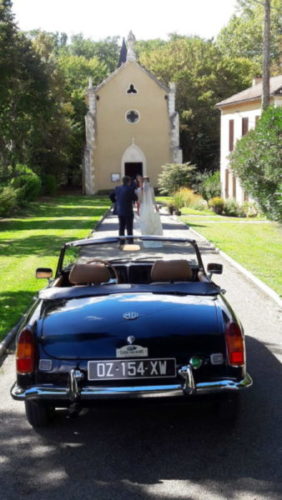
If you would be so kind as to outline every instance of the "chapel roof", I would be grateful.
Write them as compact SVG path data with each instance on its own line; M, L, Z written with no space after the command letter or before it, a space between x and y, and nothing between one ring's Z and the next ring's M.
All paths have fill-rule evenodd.
M262 80L260 82L218 103L215 105L219 108L223 108L227 106L239 103L255 101L261 99L262 95ZM270 78L270 96L281 95L282 97L282 75L278 75Z
M139 63L138 63L136 59L136 55L134 49L134 44L136 40L134 35L131 30L127 39L127 45L123 38L123 43L121 49L119 63L117 69L113 72L95 88L95 91L98 91L112 79L121 71L122 71L130 64L135 64L151 78L160 87L167 92L171 91L170 90L169 86L162 82L152 73Z

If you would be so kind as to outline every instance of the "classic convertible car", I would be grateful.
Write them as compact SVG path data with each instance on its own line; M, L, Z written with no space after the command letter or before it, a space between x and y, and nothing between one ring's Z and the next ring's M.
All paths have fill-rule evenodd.
M54 279L50 268L38 268L36 274L38 278L49 278L49 284L38 295L18 331L16 361L17 379L11 390L13 399L25 402L26 416L32 427L45 426L54 416L55 408L66 408L70 411L99 403L96 401L121 398L176 397L192 401L195 397L212 395L221 416L236 415L239 391L252 385L252 380L246 370L245 345L243 329L223 295L224 291L211 280L212 273L222 273L222 265L208 264L206 272L195 240L145 236L126 239L122 238L88 239L66 243L61 251Z

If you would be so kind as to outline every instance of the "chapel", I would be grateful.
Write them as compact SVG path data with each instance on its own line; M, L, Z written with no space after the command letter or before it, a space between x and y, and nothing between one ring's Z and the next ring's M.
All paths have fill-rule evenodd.
M182 151L179 145L179 116L175 109L175 83L170 83L168 87L137 62L134 49L135 39L134 35L130 31L127 42L122 44L119 67L95 88L90 79L87 94L88 111L85 118L86 138L83 167L83 188L85 194L90 195L100 191L111 190L120 183L124 174L134 178L139 174L150 177L152 185L157 186L157 180L163 165L167 163L182 163Z

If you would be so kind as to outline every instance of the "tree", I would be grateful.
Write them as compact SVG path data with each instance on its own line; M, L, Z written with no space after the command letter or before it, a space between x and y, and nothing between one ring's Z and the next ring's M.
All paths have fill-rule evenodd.
M43 67L46 81L47 91L47 100L41 94L41 123L30 137L30 141L29 155L26 163L42 175L50 174L56 176L58 184L66 182L68 166L70 161L70 149L72 133L71 121L68 115L65 100L64 76L57 64L58 39L57 35L39 31L33 33L32 40L32 47L33 51Z
M96 57L88 59L83 56L69 55L62 53L57 60L57 66L63 78L64 111L71 128L71 135L68 153L68 184L72 184L74 181L73 177L77 177L80 172L80 166L82 161L84 140L85 140L84 119L87 110L85 96L88 85L89 77L91 77L94 85L98 85L107 75L107 66Z
M264 18L263 41L263 61L262 82L262 109L265 110L269 106L270 96L270 0L264 0Z
M88 38L85 39L82 34L77 34L72 36L71 43L68 48L69 55L82 56L89 60L94 58L97 59L106 66L107 73L113 72L117 68L119 57L120 49L118 43L119 37L108 37L104 40L96 42Z
M192 185L193 179L193 175L195 170L195 166L187 163L185 164L167 164L163 166L160 174L158 180L159 189L161 194L166 194L171 195L175 193L179 188L184 187L188 187Z
M198 169L202 171L208 170L212 171L218 168L219 158L219 132L220 116L215 106L218 102L250 85L252 77L256 72L257 68L255 64L243 58L231 59L223 56L212 41L207 41L197 37L182 37L172 35L170 41L164 44L152 44L152 50L149 50L149 45L144 53L140 53L140 62L160 79L167 83L174 81L177 87L176 103L180 116L181 145L183 150L184 161L196 164Z
M233 16L227 25L222 29L217 38L216 43L222 54L229 57L245 57L259 64L261 69L262 64L263 46L263 31L264 9L264 4L263 0L237 0L237 8L238 14ZM282 0L271 0L271 37L270 50L271 74L275 75L281 73L282 41Z
M15 24L11 10L11 0L1 0L0 5L0 70L1 74L0 87L0 161L2 173L7 174L7 166L12 165L12 173L16 163L25 163L30 153L31 144L35 135L40 135L39 131L43 129L45 114L49 109L48 80L44 66L32 48L31 42L22 34L18 30Z
M239 177L244 188L259 204L264 213L273 219L282 221L282 182L281 178L282 164L282 151L281 147L282 139L282 107L269 107L262 115L257 124L256 129L252 130L245 136L237 142L236 147L231 156L230 165L231 167Z

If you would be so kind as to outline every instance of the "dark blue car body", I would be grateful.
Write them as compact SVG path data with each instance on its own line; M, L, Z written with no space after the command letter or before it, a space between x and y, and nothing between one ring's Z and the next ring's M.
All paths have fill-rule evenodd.
M128 398L165 397L191 398L204 395L220 395L218 402L227 414L228 408L237 409L237 395L240 391L253 383L247 372L243 329L220 289L205 270L197 244L192 240L140 237L128 244L118 237L101 240L84 240L68 243L62 249L55 277L40 293L19 328L17 344L17 380L11 389L12 398L25 401L27 419L35 427L49 423L56 407L75 408L96 404L97 400ZM221 273L221 266L209 264L210 272ZM48 276L51 270L39 269L38 275ZM98 272L99 277L87 278L87 272ZM72 257L65 257L69 251Z

